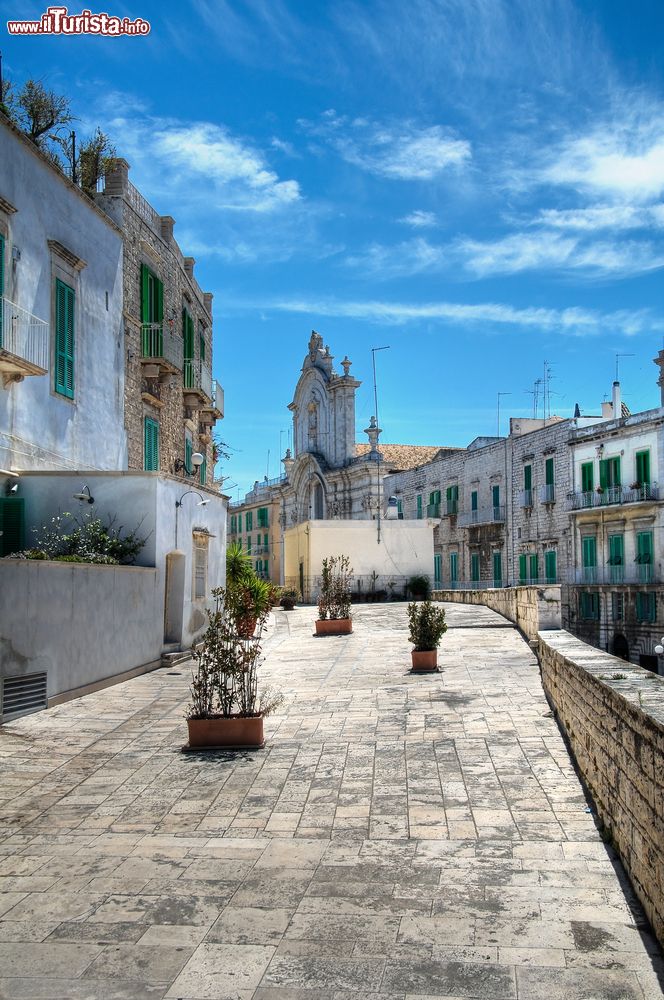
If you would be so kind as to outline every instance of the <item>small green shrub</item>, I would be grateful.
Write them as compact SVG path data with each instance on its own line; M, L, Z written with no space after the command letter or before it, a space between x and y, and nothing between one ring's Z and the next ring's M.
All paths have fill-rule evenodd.
M109 518L107 525L90 511L78 516L66 512L52 518L50 524L34 530L36 537L36 546L10 556L15 558L115 565L132 564L148 539L138 536L139 525L130 532L124 533L123 526L115 528L115 518Z
M408 591L414 599L421 598L428 601L430 594L430 582L428 577L424 575L414 575L409 580L407 586Z
M430 651L437 648L443 635L447 630L444 608L435 607L428 599L420 603L412 603L408 605L409 628L409 640L414 646L416 651Z

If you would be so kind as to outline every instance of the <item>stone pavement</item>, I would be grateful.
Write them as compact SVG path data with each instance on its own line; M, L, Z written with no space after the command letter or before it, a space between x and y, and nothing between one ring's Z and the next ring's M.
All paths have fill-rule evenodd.
M381 1000L653 1000L662 996L662 959L611 851L602 842L541 688L536 660L515 630L488 609L449 605L439 675L410 675L405 604L358 607L352 637L314 639L312 608L279 613L267 643L263 679L283 688L287 703L266 724L268 744L262 753L182 755L189 669L161 670L0 728L0 999L5 1000Z

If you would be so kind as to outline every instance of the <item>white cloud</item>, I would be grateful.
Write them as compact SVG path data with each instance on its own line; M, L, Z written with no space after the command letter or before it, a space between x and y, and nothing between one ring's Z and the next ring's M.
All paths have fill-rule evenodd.
M611 332L629 335L664 331L664 321L656 318L647 310L622 310L609 313L574 307L559 309L529 307L523 308L497 303L467 303L441 302L417 303L388 302L379 300L345 301L332 298L312 299L293 297L259 302L235 303L236 307L251 309L258 307L266 310L318 316L340 317L379 323L392 323L402 325L410 321L430 320L458 326L462 325L503 328L507 326L535 332L540 331L552 332L573 336L593 336Z
M448 169L465 167L472 157L469 141L457 137L453 130L442 126L418 127L409 122L391 126L383 125L360 118L351 120L330 109L324 112L319 123L300 119L299 125L313 135L325 140L348 162L376 175L401 180L431 180Z
M445 255L444 248L430 244L426 239L419 237L391 246L373 244L360 253L348 256L344 263L355 272L358 277L369 275L385 279L412 275L439 269L443 266Z
M414 210L414 211L398 220L401 223L416 228L429 228L434 227L438 224L437 216L433 212L422 210Z
M658 228L664 226L664 205L646 207L640 206L614 204L563 210L543 209L533 221L533 225L543 225L550 228L563 230L568 229L590 232L603 229L622 230L645 228Z

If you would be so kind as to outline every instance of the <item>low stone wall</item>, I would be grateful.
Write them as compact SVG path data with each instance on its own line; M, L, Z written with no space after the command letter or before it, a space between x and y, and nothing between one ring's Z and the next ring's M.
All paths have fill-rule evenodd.
M453 602L477 605L484 605L501 614L516 625L528 639L536 640L540 629L560 629L562 624L561 609L561 589L560 585L498 588L479 590L435 590L432 596L434 600L445 602Z
M540 632L539 647L542 681L548 697L567 736L579 769L594 799L599 815L619 854L636 892L660 941L664 944L664 679L650 672L590 646L563 630Z
M57 562L1 559L0 568L0 679L46 672L48 700L159 661L163 644L164 610L155 568L94 565Z

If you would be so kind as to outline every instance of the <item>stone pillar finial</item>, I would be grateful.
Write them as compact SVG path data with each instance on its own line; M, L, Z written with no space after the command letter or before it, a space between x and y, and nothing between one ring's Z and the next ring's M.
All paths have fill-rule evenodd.
M161 237L169 244L173 239L173 230L175 222L173 217L167 215L165 216L160 216Z
M344 371L344 375L345 377L349 376L349 372L352 362L348 359L347 354L342 361L341 364Z
M213 293L209 292L204 292L203 295L204 306L207 312L211 315L212 311Z
M184 257L183 264L184 262L184 269L187 276L193 279L194 274L194 270L195 260L193 257Z
M378 439L382 431L377 425L376 418L373 414L370 419L369 427L365 429L364 433L366 433L369 438L370 444L370 450L369 457L376 457L378 454Z

